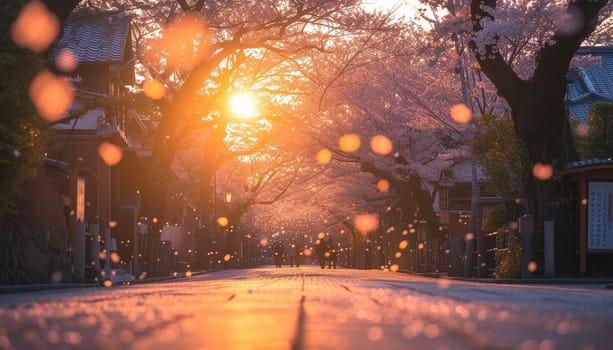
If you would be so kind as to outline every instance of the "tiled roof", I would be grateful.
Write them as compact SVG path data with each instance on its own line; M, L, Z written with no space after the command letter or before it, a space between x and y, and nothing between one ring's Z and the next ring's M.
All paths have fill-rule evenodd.
M591 55L600 57L600 63L594 63L586 67L574 69L569 72L569 78L572 74L573 78L567 85L566 102L571 120L576 120L583 123L587 121L590 106L595 102L600 101L608 101L613 102L613 46L600 46L598 47L583 47L578 50L577 55Z
M573 170L591 168L589 167L594 167L613 166L613 159L611 158L603 159L597 158L592 159L582 160L566 164L564 167L563 172L568 172Z
M130 18L123 13L113 12L93 12L86 10L80 10L72 13L67 20L63 30L61 38L56 42L51 51L49 57L51 61L56 57L63 48L68 48L73 52L80 63L94 63L117 62L121 61L130 32Z

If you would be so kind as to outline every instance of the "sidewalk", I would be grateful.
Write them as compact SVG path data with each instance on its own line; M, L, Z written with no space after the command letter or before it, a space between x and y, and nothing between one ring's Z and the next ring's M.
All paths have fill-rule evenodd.
M47 290L78 288L104 287L100 283L96 282L90 283L58 283L36 284L8 285L0 285L0 295L6 294L25 293ZM155 277L140 279L136 279L132 281L114 284L113 286L138 284L153 283L171 280L177 280L191 278L185 276L183 272L175 276L169 276ZM207 273L209 271L193 271L191 276L195 276Z
M436 278L444 278L452 280L476 282L481 283L504 284L606 284L606 288L613 289L613 277L570 277L566 278L552 277L538 277L522 279L506 279L484 278L473 278L454 276L449 276L445 273L431 272L422 273L408 270L399 270L399 272L425 277Z

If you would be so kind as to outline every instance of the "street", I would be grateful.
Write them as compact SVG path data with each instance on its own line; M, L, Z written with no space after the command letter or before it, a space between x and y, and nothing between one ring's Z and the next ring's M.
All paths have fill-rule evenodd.
M613 339L613 292L600 285L502 285L429 278L377 270L321 269L311 266L292 268L285 266L279 269L271 267L213 272L188 278L155 283L120 286L71 289L0 295L0 348L17 349L124 349L408 349L609 349Z

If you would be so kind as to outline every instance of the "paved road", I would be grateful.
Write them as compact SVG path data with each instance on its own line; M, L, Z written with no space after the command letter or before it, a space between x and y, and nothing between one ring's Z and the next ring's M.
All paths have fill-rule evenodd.
M600 286L497 285L433 279L383 271L327 270L311 267L277 269L269 268L223 271L162 283L48 291L0 296L0 348L23 349L125 349L402 349L610 349L613 342L613 291Z

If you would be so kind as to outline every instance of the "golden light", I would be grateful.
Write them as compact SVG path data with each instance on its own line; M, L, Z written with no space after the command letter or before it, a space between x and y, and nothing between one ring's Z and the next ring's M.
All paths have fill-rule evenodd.
M186 278L192 277L192 272L190 271L186 271L185 273L185 277L188 277Z
M391 272L397 272L399 269L399 265L397 264L392 264L389 269L390 269Z
M70 107L73 101L74 95L72 83L48 71L43 71L36 76L30 85L29 90L30 97L37 111L42 118L50 122L54 122L60 119Z
M377 189L381 192L386 192L388 191L390 186L389 181L385 180L386 179L382 179L377 182Z
M228 225L228 221L229 222L227 217L222 217L224 216L217 218L217 222L221 227L225 227Z
M533 167L532 172L534 177L538 179L538 180L545 181L549 180L553 175L554 170L552 165L540 163L536 163Z
M143 86L144 94L148 97L154 100L159 100L165 96L166 92L165 86L157 79L149 80L144 82Z
M325 238L325 233L323 232L319 232L318 234L318 238L321 239Z
M116 252L112 252L110 255L111 261L114 263L119 263L121 259L120 258L119 254Z
M111 280L106 280L103 282L103 286L107 288L111 287L113 284Z
M120 147L108 142L102 142L98 148L98 153L104 162L109 166L113 166L117 164L121 161L122 157L122 151Z
M328 149L326 148L322 148L317 154L316 158L318 163L321 164L328 164L331 160L332 156L332 152Z
M42 2L36 1L31 1L22 8L12 26L11 31L12 38L16 45L29 49L35 52L44 52L58 36L60 29L60 25L56 16L48 10L48 9Z
M308 248L305 248L303 251L304 256L308 256L307 257L312 255L312 250Z
M399 258L402 257L402 253L401 252L397 252L394 254L395 258Z
M267 246L269 242L267 238L262 238L259 243L260 245L265 247L266 246Z
M226 262L230 261L232 257L231 256L230 254L225 254L223 260Z
M393 145L391 140L386 136L382 135L376 135L371 139L371 143L370 143L372 151L377 154L382 155L387 155L391 153L393 149Z
M153 217L152 219L152 223L158 223L159 219L157 217Z
M471 121L472 117L472 113L470 109L464 104L456 104L450 108L451 119L457 123L465 124Z
M229 98L228 103L229 103L231 112L236 116L243 119L247 119L255 117L258 115L257 104L256 98L252 94L244 92L234 94Z
M346 134L342 136L341 136L338 142L339 148L343 151L349 153L355 152L359 149L361 145L361 141L359 135L355 134Z
M421 250L424 249L425 246L424 243L420 243L417 245L417 249Z
M365 234L369 232L377 229L379 225L379 219L376 215L372 214L361 214L356 216L354 219L354 226L360 233Z

